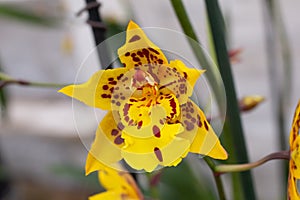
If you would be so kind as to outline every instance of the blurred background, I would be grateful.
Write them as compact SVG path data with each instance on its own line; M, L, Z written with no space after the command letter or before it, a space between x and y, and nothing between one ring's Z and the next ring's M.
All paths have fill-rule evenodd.
M93 137L97 122L86 119L85 112L90 112L83 107L81 114L83 135L78 135L73 119L72 102L54 89L36 88L10 85L5 88L6 107L0 122L0 146L1 176L10 183L3 182L3 191L8 183L10 187L5 198L9 200L18 199L30 200L39 199L86 199L91 194L98 190L96 176L84 177L84 167L87 150L80 140ZM288 0L276 3L273 18L269 16L267 6L270 1L222 0L221 3L227 25L228 39L230 50L242 49L237 60L232 65L238 97L256 94L264 96L267 100L256 109L242 115L250 161L254 161L270 153L281 149L281 143L277 133L279 126L277 117L278 105L282 105L283 129L287 139L294 109L299 99L300 80L298 76L300 73L298 52L300 52L300 22L298 18L300 2L296 0ZM90 26L86 24L87 12L76 18L76 13L85 6L85 0L56 0L6 1L0 0L0 65L1 71L13 77L31 81L61 83L73 83L82 63L94 48L94 39ZM169 1L149 0L102 0L100 10L104 22L108 27L108 36L124 30L129 20L134 20L142 27L159 27L182 31ZM285 189L279 168L283 161L273 161L253 170L256 191L259 199L281 199ZM205 7L203 1L191 1L185 0L184 3L196 31L204 47L208 46ZM78 80L85 80L99 68L99 60L95 59L90 62L90 68L79 74ZM209 179L210 172L203 162L201 173ZM182 48L189 48L187 43L183 42ZM226 193L230 195L230 188L226 186ZM227 180L225 175L225 185Z

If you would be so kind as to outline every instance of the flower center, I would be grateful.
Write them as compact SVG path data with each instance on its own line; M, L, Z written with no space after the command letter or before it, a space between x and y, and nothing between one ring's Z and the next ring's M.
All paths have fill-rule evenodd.
M152 137L150 136L160 137L156 130L162 130L166 123L173 121L180 115L180 105L176 97L171 90L168 90L168 88L164 87L164 91L161 91L160 78L161 71L152 69L151 66L141 66L140 68L136 68L129 71L121 77L116 86L119 90L114 91L114 93L120 91L119 104L114 104L112 109L116 111L115 118L124 132L136 137Z

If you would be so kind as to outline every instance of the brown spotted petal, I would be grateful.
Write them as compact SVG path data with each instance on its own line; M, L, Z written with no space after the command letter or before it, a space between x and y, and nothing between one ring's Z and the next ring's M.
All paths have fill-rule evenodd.
M66 95L81 101L89 106L94 107L100 108L104 110L110 110L112 101L113 94L119 79L129 70L122 68L117 69L101 70L97 72L86 82L82 84L76 85L70 85L63 88L58 91Z
M300 137L299 133L300 125L300 100L295 110L292 126L290 133L290 142L289 140L290 146L290 154L289 169L288 190L288 199L293 200L300 200L300 195L297 186L297 182L300 178Z
M175 166L186 156L189 149L190 144L188 140L181 138L176 137L175 135L181 132L182 128L180 123L175 124L167 124L161 129L153 125L152 136L148 138L142 138L134 137L128 134L123 132L123 137L125 141L125 145L122 149L122 155L124 159L129 165L135 169L140 170L144 169L144 170L149 172L153 171L156 167L161 166Z
M190 152L200 154L207 155L213 158L218 159L227 159L228 155L220 143L219 139L210 125L207 120L204 114L198 106L190 100L188 100L187 103L181 106L181 117L180 121L184 128L184 132L178 135L178 136L189 140L191 144Z
M118 126L115 122L112 112L110 110L100 123L96 133L96 137L91 147L86 164L86 173L88 174L94 171L99 170L99 162L104 164L108 166L112 166L122 159L121 152L121 148L125 145L124 140L121 136L122 132Z
M168 62L163 53L155 44L151 42L141 28L135 23L131 21L130 20L126 33L126 41L125 45L118 49L118 54L121 61L126 68L131 69L137 66L140 66L146 64L167 64Z
M129 99L129 101L124 103L121 107L119 112L120 118L120 122L118 122L123 128L123 130L132 136L143 138L147 138L152 136L152 130L154 126L160 129L164 126L166 119L167 114L165 108L160 105L154 105L150 104L150 105L147 104L150 100L146 98L138 99L133 97Z

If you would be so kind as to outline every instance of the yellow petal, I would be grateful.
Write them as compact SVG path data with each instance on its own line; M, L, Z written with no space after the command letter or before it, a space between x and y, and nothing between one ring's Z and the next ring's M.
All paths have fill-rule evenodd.
M125 185L124 188L126 185L126 180L121 176L122 172L120 172L111 168L108 168L108 167L104 170L99 171L98 176L100 182L103 187L107 190L122 190L122 186ZM124 173L126 173L125 171Z
M300 200L300 195L298 191L296 181L297 181L295 177L294 178L290 172L288 180L288 200ZM291 169L290 167L290 171L291 173Z
M300 99L298 103L298 104L295 110L292 126L290 133L290 147L292 147L294 142L296 139L299 133L300 123Z
M86 175L94 171L102 169L101 166L102 166L99 162L105 165L110 166L114 166L116 162L122 159L121 155L120 150L124 145L124 141L121 137L121 130L115 122L112 112L110 110L100 123L96 133L96 137L90 149L86 163Z
M291 170L292 175L298 179L300 179L300 135L297 135L296 139L291 147L291 160L293 161L289 162L293 165L291 167L290 165L292 172Z
M181 106L181 112L182 116L180 120L186 130L182 133L178 135L178 137L187 138L191 143L190 152L209 156L215 159L227 159L228 156L227 153L220 143L219 139L210 125L207 120L204 114L199 107L190 100L186 104Z
M120 78L125 74L127 70L123 68L116 69L102 70L97 72L85 83L77 85L70 85L63 88L58 91L66 95L76 99L88 105L88 106L100 108L104 110L111 110L111 103L112 103L111 99L113 95L114 89Z
M176 98L172 93L167 95L159 95L158 97L154 96L146 96L142 98L136 98L132 97L127 102L120 106L120 110L121 122L124 126L123 130L132 136L138 137L142 137L144 138L152 136L152 130L155 125L159 130L163 127L167 120L172 120L177 118L180 114L179 103Z
M132 21L130 21L127 28L126 35L126 41L125 45L118 49L118 54L121 61L126 68L130 69L135 67L138 66L146 64L167 64L168 62L163 53L156 45L151 42L143 31L137 24Z
M173 60L172 62L171 60L169 65L172 69L173 68L177 69L181 74L188 82L192 90L193 88L201 74L205 72L205 70L201 70L193 68L190 68L185 65L181 60Z
M192 95L193 91L194 84L195 84L198 78L204 71L202 70L191 69L186 67L181 61L171 61L170 66L162 65L164 66L159 66L158 72L159 86L159 92L163 93L164 94L169 94L171 91L177 98L181 105L182 104L186 103L188 97Z
M93 196L93 198L102 198L106 197L107 199L110 198L114 197L116 199L129 199L142 199L142 194L140 191L131 175L129 173L122 171L118 171L109 167L102 165L102 167L98 174L99 181L101 184L107 191L98 195ZM120 164L119 167L121 168Z
M102 192L102 193L94 195L90 197L89 196L89 200L124 200L121 195L121 191L116 191L112 190L110 191Z
M142 101L134 102L130 102L130 100L134 99L135 98L130 98L129 102L120 107L122 108L120 113L121 119L121 125L122 123L124 128L123 131L127 133L128 133L128 135L135 137L144 138L148 138L153 136L153 127L160 129L164 126L166 116L166 112L164 108L160 105L150 106L149 107L143 104L146 102Z
M141 138L133 137L123 132L123 136L126 144L122 151L122 155L125 161L133 168L139 170L143 169L149 172L153 171L158 165L165 166L173 166L178 164L182 158L186 156L190 145L189 141L181 138L177 138L175 135L182 131L182 128L180 123L176 124L167 124L160 130L153 129L153 136L148 138Z

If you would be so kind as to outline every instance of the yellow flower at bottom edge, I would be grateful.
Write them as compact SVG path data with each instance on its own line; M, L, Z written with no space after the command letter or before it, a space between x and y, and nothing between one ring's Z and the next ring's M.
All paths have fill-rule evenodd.
M217 136L199 107L189 98L192 94L195 83L204 70L200 70L189 68L180 60L168 61L161 50L149 40L141 28L131 20L127 28L125 45L119 48L118 53L120 60L125 67L98 71L85 83L78 85L71 85L63 88L59 91L80 101L92 107L108 110L107 114L100 123L96 133L96 138L87 157L94 157L99 161L109 166L123 160L133 169L151 172L159 166L176 166L189 152L206 155L216 159L227 159L227 153L222 146ZM86 160L86 174L97 170L97 162L90 162L91 158Z
M299 192L297 188L297 182L300 178L300 137L299 133L300 123L300 102L299 100L298 104L297 108L296 108L293 121L292 126L290 133L290 142L289 140L290 148L290 155L289 168L288 189L288 199L291 200L300 200L300 196Z
M142 200L144 199L142 194L136 184L134 180L130 174L126 172L120 171L107 167L103 164L98 162L99 172L98 170L98 175L99 181L101 184L107 191L89 197L89 200Z

